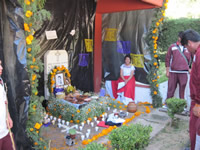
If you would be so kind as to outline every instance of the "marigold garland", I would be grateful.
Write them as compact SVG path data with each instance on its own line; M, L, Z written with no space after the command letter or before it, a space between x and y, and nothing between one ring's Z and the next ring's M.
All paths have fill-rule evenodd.
M165 11L166 7L167 9L167 4L168 0L166 0L163 2L163 6L161 8L157 8L157 12L155 13L155 17L153 21L152 20L152 25L150 31L150 32L147 37L148 44L150 48L151 49L152 49L151 53L152 59L150 62L151 71L150 69L148 76L147 74L147 79L149 82L151 89L151 93L153 105L155 108L158 107L162 106L162 99L160 95L158 87L159 87L158 82L157 84L157 79L159 79L158 75L157 77L157 72L159 68L158 61L158 56L157 52L158 48L158 41L159 31L161 30L163 19L164 21Z
M65 77L66 75L70 80L71 74L70 75L69 71L66 67L62 65L61 67L59 66L55 66L55 68L51 70L50 74L49 72L48 85L50 84L49 90L52 94L53 92L53 85L55 84L55 80L53 79L55 79L55 75L59 72L60 73L64 72L65 73Z

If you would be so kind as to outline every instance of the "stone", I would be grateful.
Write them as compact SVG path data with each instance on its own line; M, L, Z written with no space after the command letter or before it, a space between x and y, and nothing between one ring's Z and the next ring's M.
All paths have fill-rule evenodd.
M48 79L48 75L52 69L56 66L60 66L61 67L62 65L66 67L68 70L68 52L67 54L66 50L49 50L45 53L44 58L44 81L45 85L44 83L45 89L45 99L49 99L48 98L50 95L47 85Z

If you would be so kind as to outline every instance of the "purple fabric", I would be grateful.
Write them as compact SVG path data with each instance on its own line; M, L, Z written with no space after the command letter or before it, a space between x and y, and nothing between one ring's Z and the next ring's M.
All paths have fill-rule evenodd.
M89 58L89 54L83 53L81 54L79 54L79 64L78 62L79 66L80 66L84 67L88 65Z
M131 45L130 41L117 41L117 52L125 54L130 54L131 46Z
M105 96L105 89L101 88L99 96L102 97L100 96Z

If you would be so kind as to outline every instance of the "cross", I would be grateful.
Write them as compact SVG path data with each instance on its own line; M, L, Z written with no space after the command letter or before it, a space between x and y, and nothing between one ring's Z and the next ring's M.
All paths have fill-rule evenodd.
M55 54L57 58L57 63L59 60L59 56L61 55L57 49L57 52Z

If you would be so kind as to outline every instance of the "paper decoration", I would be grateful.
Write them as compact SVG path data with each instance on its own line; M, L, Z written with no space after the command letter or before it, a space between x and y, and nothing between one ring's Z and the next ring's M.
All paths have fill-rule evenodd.
M45 31L46 36L47 40L56 39L57 39L57 35L56 30L51 30L53 31Z
M80 53L82 54L79 54L79 64L78 62L79 66L80 66L84 67L88 65L89 58L89 54L84 53Z
M132 64L136 67L140 68L144 68L144 55L142 54L131 54L132 62Z
M85 39L85 42L86 52L93 52L93 40L91 39Z
M130 54L131 46L131 42L129 41L117 41L117 52L125 54Z
M105 41L117 41L117 29L115 28L107 28L105 34L104 42Z

